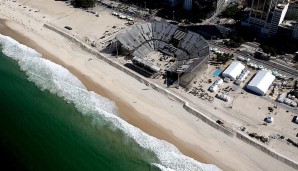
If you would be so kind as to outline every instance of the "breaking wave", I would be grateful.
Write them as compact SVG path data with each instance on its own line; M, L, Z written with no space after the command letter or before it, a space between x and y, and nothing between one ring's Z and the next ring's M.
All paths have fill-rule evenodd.
M162 170L172 171L174 170L181 171L199 171L197 170L211 171L222 170L211 164L204 164L184 155L173 145L167 142L151 136L137 128L129 124L120 118L115 113L117 108L115 104L111 101L91 91L88 91L78 78L73 75L65 68L46 59L42 58L42 55L33 49L19 43L11 38L0 34L0 43L2 46L2 52L7 56L17 61L20 69L26 73L29 81L34 82L36 86L42 90L46 90L64 99L66 102L74 104L75 108L84 116L89 116L93 118L94 123L108 125L115 130L119 130L129 138L133 139L135 142L143 148L153 152L159 160L160 163L151 163Z

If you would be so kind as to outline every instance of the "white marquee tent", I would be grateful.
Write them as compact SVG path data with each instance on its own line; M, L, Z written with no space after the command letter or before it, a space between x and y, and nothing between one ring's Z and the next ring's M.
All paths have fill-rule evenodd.
M264 95L267 91L268 90L270 85L271 85L275 78L276 77L272 75L271 72L265 71L259 71L250 82L247 86L247 88L255 93L260 95Z
M242 63L241 65L241 62L237 61L235 61L231 63L228 68L226 68L224 72L222 74L223 77L227 77L231 79L233 81L240 75L242 71L245 67Z

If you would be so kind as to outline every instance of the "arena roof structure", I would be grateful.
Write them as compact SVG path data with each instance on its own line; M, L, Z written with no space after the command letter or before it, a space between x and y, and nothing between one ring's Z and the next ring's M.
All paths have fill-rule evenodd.
M234 80L241 74L242 70L246 67L242 64L240 63L242 62L236 61L235 61L231 63L225 70L222 74L223 77L227 77L231 79L232 80Z
M193 32L184 30L179 28L178 26L167 23L159 22L150 22L146 23L140 23L132 26L127 32L118 34L115 39L121 43L121 47L129 51L130 55L137 58L133 59L138 59L138 63L142 61L141 59L149 58L154 52L158 51L162 53L175 58L175 62L171 66L166 69L166 71L177 73L186 73L193 72L197 67L203 63L207 65L205 61L209 56L209 45L207 41L201 36ZM146 61L143 65L147 65L151 68L158 68L152 63L150 63L150 60L143 60Z
M250 82L247 86L247 90L248 89L255 93L259 95L264 95L267 91L268 90L270 85L271 85L275 78L276 77L272 75L271 72L265 71L259 71Z

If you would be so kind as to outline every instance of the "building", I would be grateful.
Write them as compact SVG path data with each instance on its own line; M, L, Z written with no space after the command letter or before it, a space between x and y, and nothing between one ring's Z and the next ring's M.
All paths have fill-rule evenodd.
M225 6L228 1L229 0L216 0L216 13L220 13L224 8Z
M298 39L298 22L297 20L293 26L293 29L292 38Z
M298 20L298 0L289 0L289 4L287 13L286 15L286 19L289 20Z
M281 24L285 17L289 4L290 3L279 3L281 4L277 4L274 10L273 16L272 16L269 29L269 36L272 36L277 34L278 28L280 24Z
M226 77L231 78L229 79L233 81L241 74L242 70L246 67L242 64L240 63L242 62L237 61L235 61L231 63L225 70L222 74L223 77Z
M192 5L193 1L191 0L184 0L184 9L188 11L191 11L192 9Z
M255 30L255 31L259 32L268 36L273 36L277 33L279 25L281 24L285 17L288 9L289 3L287 0L252 0L249 16L247 19L242 22L243 27L244 26L248 26Z
M278 30L278 34L289 38L298 39L298 21L290 20L284 20L286 21L282 21L284 22L280 24Z
M115 48L125 55L129 59L131 59L136 66L140 67L144 70L150 70L150 73L159 72L165 72L168 77L173 77L178 78L177 81L179 85L185 87L204 70L207 69L209 56L209 43L200 35L190 31L179 28L178 26L162 22L149 22L147 23L141 23L133 25L128 31L118 34L113 42L109 47ZM169 61L163 63L164 59Z
M263 96L268 90L270 86L273 82L275 78L276 77L272 75L271 72L265 71L259 71L250 82L246 87L249 90L255 93L256 94Z
M163 3L164 4L168 6L175 6L182 2L182 0L164 0L162 1Z

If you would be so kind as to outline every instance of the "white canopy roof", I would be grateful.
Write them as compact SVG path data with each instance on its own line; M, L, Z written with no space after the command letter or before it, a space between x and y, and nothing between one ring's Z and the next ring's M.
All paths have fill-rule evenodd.
M223 71L222 76L230 78L231 80L235 80L237 77L238 76L240 75L242 71L245 67L242 63L241 65L241 62L237 61L235 61L231 63L228 68L226 68L224 72Z
M255 76L250 82L247 86L248 89L256 93L256 94L263 95L266 93L269 88L270 84L271 85L275 78L276 77L272 75L271 72L265 71L259 71Z

